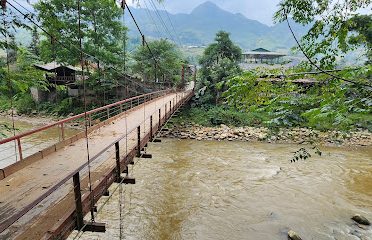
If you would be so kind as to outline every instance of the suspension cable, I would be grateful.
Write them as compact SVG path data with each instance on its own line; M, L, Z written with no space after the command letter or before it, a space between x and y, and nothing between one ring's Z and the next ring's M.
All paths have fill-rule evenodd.
M177 34L177 32L174 26L173 21L172 21L168 12L165 7L164 3L162 1L161 3L162 5L164 10L166 13L166 15L176 37L176 39L177 39L180 46L181 48L182 46L182 42L179 36L179 34Z
M173 36L169 30L168 27L161 16L158 9L155 4L153 0L149 0L151 5L152 5L154 10L156 14L160 20L160 22L165 30L165 31L169 36L171 40L175 43L176 43L175 38L174 40Z
M41 30L47 35L51 37L53 37L54 36L50 33L33 19L33 18L28 15L30 14L26 14L21 11L16 7L8 1L7 0L7 4L17 11L19 13L26 19L27 19L33 24ZM72 44L71 43L69 47L60 40L55 37L54 37L56 41L57 42L64 48L69 51L71 51L70 47L78 51L87 57L93 59L103 62L104 62L97 57L85 52L78 47ZM129 81L139 86L143 86L141 84L136 81L130 79L126 79ZM110 67L118 72L120 72L116 67L112 66ZM31 11L27 10L28 12L32 13ZM51 23L47 21L49 24ZM14 1L16 0L11 0Z
M122 183L118 183L120 184L119 193L119 240L123 239L123 200L123 188ZM126 83L125 79L126 77L126 34L124 29L123 34L123 60L124 80L124 87ZM122 0L121 5L123 12L122 16L123 26L125 26L125 6L124 1L126 0ZM127 111L128 110L124 109L125 113L125 121L126 137L127 135ZM126 157L127 155L127 146L126 146L125 155ZM127 136L126 138L126 145L127 145ZM118 173L121 174L121 173L122 172Z
M91 201L91 206L90 210L91 216L91 222L95 222L94 211L94 199L92 187L91 174L90 155L89 148L88 127L87 107L86 92L86 81L84 71L84 57L83 53L84 52L80 51L80 56L81 68L82 72L81 74L83 81L83 93L84 109L85 131L86 149L87 153L88 171L89 188ZM82 51L82 39L81 20L81 0L77 0L78 21L79 39L79 47Z
M153 22L155 26L157 32L160 38L161 34L162 35L159 27L153 17L150 11L146 2L147 1L144 1L145 7L146 12L149 18L149 20Z
M14 115L14 103L13 98L14 92L13 85L10 78L10 67L9 46L8 25L6 19L6 8L4 5L2 8L3 23L5 28L4 36L5 34L6 48L6 59L7 71L7 75L10 93L11 97L10 98L11 116L12 124L12 128L13 136L16 136L15 122ZM18 161L17 148L17 144L15 140L14 142L14 146L15 158L16 162Z

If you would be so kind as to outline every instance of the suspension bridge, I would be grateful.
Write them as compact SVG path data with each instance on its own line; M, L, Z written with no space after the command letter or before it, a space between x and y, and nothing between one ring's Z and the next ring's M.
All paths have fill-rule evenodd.
M73 230L88 231L105 231L105 225L94 221L94 213L97 209L96 203L102 196L109 195L108 188L115 182L121 184L135 184L135 180L129 171L128 165L135 164L135 158L151 158L151 154L146 153L146 147L149 142L158 142L156 135L175 112L193 96L193 89L179 91L163 90L131 98L86 112L31 131L14 136L0 141L0 145L16 143L18 161L0 170L0 238L31 239L57 239L66 238ZM61 140L48 147L26 155L22 148L23 140L42 134L54 127L60 132ZM66 126L73 123L86 124L88 126L87 137L84 131L68 138L64 134ZM91 221L84 221L84 216L91 211L92 216Z
M12 17L22 18L43 32L46 37L50 38L53 51L53 61L56 62L56 48L63 48L69 52L79 52L82 83L80 87L83 92L84 112L80 114L23 133L15 134L13 108L11 104L14 136L0 140L0 239L66 239L75 229L79 232L91 231L102 232L106 230L105 224L96 222L95 217L105 204L98 207L97 203L102 196L110 196L109 187L114 183L121 187L125 184L135 184L135 179L127 165L134 165L142 158L152 158L146 151L148 143L162 141L156 137L158 132L163 130L166 123L194 94L193 86L186 86L184 65L182 69L182 86L172 88L169 77L159 65L159 56L155 56L125 0L120 2L125 26L124 15L127 9L141 36L143 47L147 48L154 63L155 76L152 83L158 86L152 88L147 85L128 76L126 68L126 36L122 37L123 53L123 69L107 64L92 53L85 52L83 48L84 41L81 18L81 1L77 0L77 42L72 43L68 38L63 41L55 35L54 30L48 30L44 27L51 24L47 20L42 24L35 19L31 11L15 0L9 1L1 0L2 15L4 23L4 32L8 75L10 70L9 61L9 31ZM87 61L95 62L100 73L100 66L112 69L125 83L126 91L132 86L138 86L131 94L125 93L126 99L88 111L86 81L89 77L89 70L85 69ZM55 137L47 137L48 141L41 140L52 133ZM79 128L72 134L71 126ZM143 95L135 90L143 88ZM115 92L119 92L117 79ZM161 77L163 86L161 91L160 81ZM194 82L197 75L194 71ZM13 11L8 13L7 8ZM131 97L134 92L137 96Z

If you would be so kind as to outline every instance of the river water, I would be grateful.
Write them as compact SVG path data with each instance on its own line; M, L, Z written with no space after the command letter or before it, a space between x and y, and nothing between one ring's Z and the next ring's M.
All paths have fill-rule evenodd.
M107 233L84 233L80 239L120 239L120 217L119 202L123 203L122 214L122 239L222 239L287 239L287 231L292 229L305 239L362 239L367 240L372 239L372 228L363 229L354 224L350 217L357 213L372 220L372 149L332 148L322 148L322 156L315 156L305 161L290 163L293 152L299 149L299 145L255 143L182 140L164 139L162 143L151 144L147 151L153 154L153 159L141 159L130 171L137 181L135 185L126 185L122 187L123 193L118 189L111 198L103 197L98 204L99 209L106 200L107 203L95 220L107 223ZM109 191L113 192L118 185L114 184ZM74 239L77 232L71 234L70 239Z

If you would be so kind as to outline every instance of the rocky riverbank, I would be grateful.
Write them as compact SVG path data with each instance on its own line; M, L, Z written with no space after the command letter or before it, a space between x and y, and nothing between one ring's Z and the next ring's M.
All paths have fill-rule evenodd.
M304 144L331 145L354 146L372 146L372 133L367 131L361 131L345 133L346 132L335 131L323 132L315 130L304 128L280 129L277 131L273 131L267 128L261 127L231 127L224 125L217 127L205 127L198 125L176 125L172 126L167 126L169 131L163 131L160 136L164 137L186 139L206 140L229 141L254 141L274 143L289 143Z

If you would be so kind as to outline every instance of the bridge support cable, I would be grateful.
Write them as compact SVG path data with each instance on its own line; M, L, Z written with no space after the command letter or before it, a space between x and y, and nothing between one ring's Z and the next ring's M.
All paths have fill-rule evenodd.
M164 74L163 70L159 67L158 66L158 62L156 58L156 57L153 52L149 46L148 42L147 42L145 37L136 20L132 12L126 2L124 0L124 3L133 21L134 22L137 29L141 36L142 40L144 44L148 50L150 54L154 61L154 66L155 72L154 70L155 78L155 83L157 80L157 71L158 67L162 75L164 75Z
M101 226L103 225L103 228L98 229L105 232L105 229L104 224L99 224L98 225L95 223L94 208L94 196L92 186L91 172L90 155L89 147L88 128L87 104L86 93L86 82L84 70L84 63L85 61L82 49L82 41L81 18L81 0L77 0L78 21L79 41L80 55L81 71L83 82L83 91L84 111L85 135L86 147L87 157L88 175L90 198L90 205L91 223L89 224L85 224L81 229L78 225L77 228L79 230L95 230L95 228L90 228L90 226L97 225ZM80 204L81 202L81 196L80 198ZM81 212L82 214L82 208L81 210L80 208ZM78 222L80 221L79 219Z
M6 56L7 76L7 81L10 93L10 104L11 110L12 130L13 136L16 136L16 132L14 114L14 102L13 100L14 94L15 96L12 82L10 78L10 72L9 41L9 30L7 20L6 21L7 16L6 1L2 1L1 3L3 22L5 30L4 28L4 34L6 45ZM23 159L22 154L22 150L20 142L20 140L16 141L14 141L14 150L16 163L18 160L18 156L19 153L19 158L21 162ZM17 147L18 145L18 153L17 155Z
M149 1L153 8L160 21L160 22L163 27L165 31L168 35L171 40L175 43L177 43L174 38L165 22L164 21L160 13L153 0L149 0Z
M168 11L167 11L163 2L161 2L161 3L166 14L172 28L177 40L178 40L178 41L180 45L180 47L182 46L182 42L179 36L179 35L176 30L174 26L173 22L170 17Z
M105 63L103 60L98 58L98 57L91 54L85 52L81 49L73 44L67 40L67 44L56 38L53 34L49 33L46 29L42 27L40 23L38 23L33 19L34 13L24 7L15 0L11 0L21 6L24 9L30 13L24 13L10 2L8 1L4 1L4 5L8 4L10 6L16 11L20 14L21 14L23 18L28 20L29 22L33 24L38 28L44 33L49 36L55 39L56 42L62 47L69 51L72 51L72 49L76 50L80 52L85 56L90 59L91 59ZM143 85L134 80L127 78L126 77L127 81L128 81L138 86L143 87ZM112 69L121 74L122 70L115 67L116 66L111 66ZM149 47L152 57L153 55L151 50ZM125 2L124 0L125 7L126 6L128 6ZM50 24L50 22L46 21L47 24ZM146 44L148 47L147 43Z
M97 210L97 214L101 212L106 204L107 204L117 190L121 188L122 184L135 184L135 179L128 176L128 169L126 164L126 169L122 172L126 173L126 177L122 177L120 182L115 188L111 194L103 203L101 207ZM167 113L167 108L163 103L162 107L164 107L164 121L162 121L160 117L158 125L159 123L158 129L163 129L164 127L172 116L174 115L175 111L173 111L168 114ZM187 99L183 99L184 95L183 93L180 97L181 101L177 102L174 106L173 110L182 106ZM140 157L135 163L132 159L131 165L132 164L131 172L133 175L135 168L140 160ZM141 139L139 142L137 138L137 144L136 151L138 155L138 149L141 149L142 144ZM140 136L141 131L140 127L141 126L137 127L137 136L139 135ZM154 140L157 140L156 136L155 135L152 142L158 142ZM122 196L125 194L126 190L125 190L121 192L123 193L118 193L123 195ZM131 188L129 193L131 199L132 190ZM127 138L128 134L126 134L125 139L127 144ZM161 113L161 108L159 108L159 113ZM161 126L161 122L164 122L163 126ZM140 156L144 154L140 152ZM127 164L127 159L125 159L125 164L126 162ZM158 111L156 110L152 115ZM167 119L167 116L169 116L169 119ZM146 139L146 136L144 136L144 139ZM127 133L127 127L126 129L126 133ZM80 238L81 234L80 236L77 238ZM121 238L119 239L122 239L122 235Z
M160 30L160 28L159 28L157 23L154 19L150 11L150 8L148 6L146 1L143 1L145 5L145 9L150 21L152 21L154 24L159 37L161 37L163 35Z
M288 19L288 13L286 13L285 17L287 24L288 27L291 33L293 38L297 44L298 47L304 55L310 64L317 69L322 73L339 80L353 84L367 87L368 90L372 90L372 85L369 84L356 82L352 80L341 77L331 73L330 71L327 71L318 66L309 56L306 52L302 45L301 45L299 40L297 38Z

